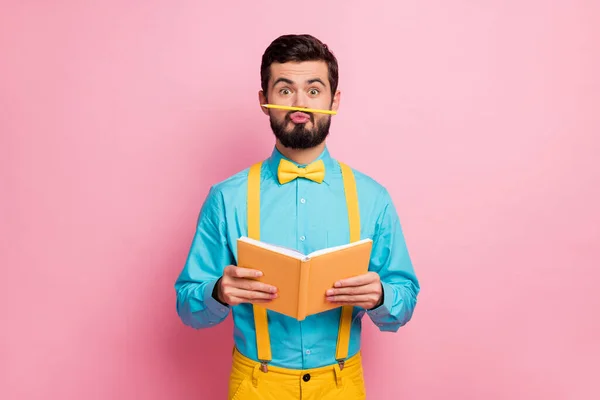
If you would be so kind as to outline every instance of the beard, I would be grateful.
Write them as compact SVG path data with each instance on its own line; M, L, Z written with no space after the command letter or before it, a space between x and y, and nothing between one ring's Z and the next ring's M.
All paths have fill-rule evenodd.
M306 123L298 124L293 124L293 130L286 130L286 125L292 120L288 117L293 113L290 111L282 122L276 121L271 115L270 120L271 128L275 136L281 143L285 147L293 149L307 149L315 147L321 144L328 137L331 120L331 116L329 116L318 123L315 123L314 114L309 114L313 127L311 130L306 127Z

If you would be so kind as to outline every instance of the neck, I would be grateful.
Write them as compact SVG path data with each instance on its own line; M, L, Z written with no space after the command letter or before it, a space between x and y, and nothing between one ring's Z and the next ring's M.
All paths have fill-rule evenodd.
M326 144L324 142L317 146L312 148L306 149L293 149L285 147L277 140L276 148L287 158L299 164L304 165L309 164L318 158L320 154L324 151Z

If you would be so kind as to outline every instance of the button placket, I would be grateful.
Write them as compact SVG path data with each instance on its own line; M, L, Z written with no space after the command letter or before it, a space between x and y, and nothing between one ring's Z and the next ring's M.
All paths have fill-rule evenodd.
M300 251L303 251L303 243L306 239L304 222L307 217L307 211L305 206L306 200L304 195L306 194L306 189L304 180L298 180L297 187L296 198L297 204L296 202L298 220L297 221L297 240L299 241Z

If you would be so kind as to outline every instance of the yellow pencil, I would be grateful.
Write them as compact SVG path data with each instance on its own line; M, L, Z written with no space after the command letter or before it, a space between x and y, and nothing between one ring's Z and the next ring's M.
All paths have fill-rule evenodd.
M297 111L301 111L313 113L320 113L333 115L337 114L337 111L321 109L315 109L299 107L285 106L282 105L266 104L261 105L266 108L280 109L284 110Z

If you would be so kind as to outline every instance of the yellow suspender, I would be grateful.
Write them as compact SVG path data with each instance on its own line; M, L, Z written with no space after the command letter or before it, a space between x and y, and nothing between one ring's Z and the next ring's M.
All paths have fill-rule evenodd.
M250 167L248 179L247 219L248 227L248 237L256 240L260 240L260 189L261 171L262 161ZM255 330L258 354L258 359L261 361L263 372L267 372L267 363L272 359L267 317L267 310L263 307L253 304L253 310L255 326Z
M350 242L355 242L360 240L360 217L356 184L353 173L350 167L342 163L339 163L341 168L343 179L344 188L347 206L350 235ZM352 318L353 306L342 306L336 350L336 360L340 363L340 367L343 368L345 360L348 354Z
M247 220L248 226L248 236L253 239L260 240L260 185L262 161L250 166L248 180ZM347 207L350 231L350 242L360 241L360 218L356 185L353 172L346 164L339 163L341 167ZM267 363L272 359L267 314L266 308L253 303L253 308L258 357L261 362L263 371L267 373ZM347 357L349 344L352 318L353 306L342 306L336 350L336 359L342 368Z

